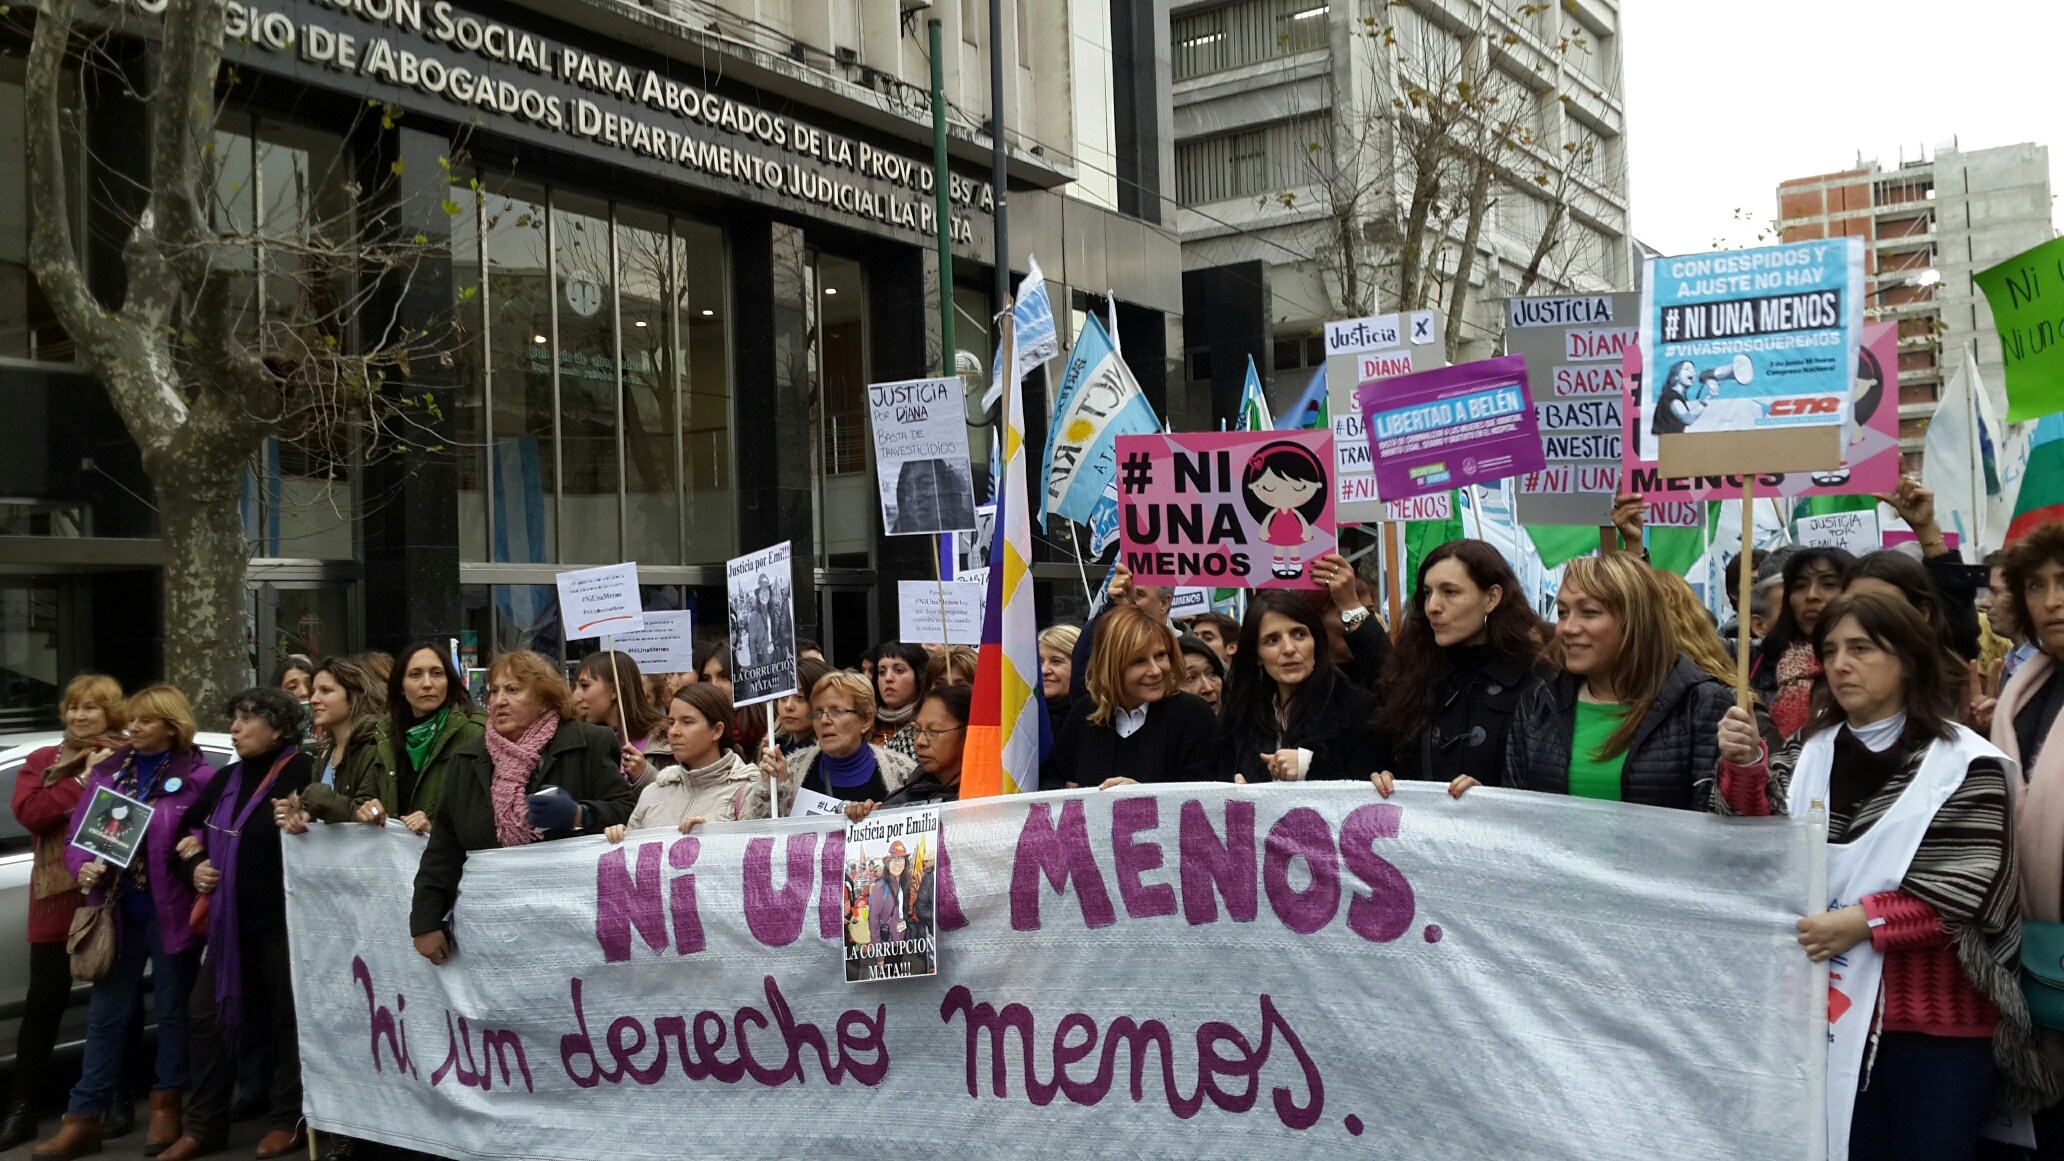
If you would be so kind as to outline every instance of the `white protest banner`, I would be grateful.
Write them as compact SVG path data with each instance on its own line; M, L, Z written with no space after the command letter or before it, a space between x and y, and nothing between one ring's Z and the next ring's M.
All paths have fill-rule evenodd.
M644 614L638 587L636 562L559 572L555 578L565 639L573 640L612 636L642 628Z
M1625 386L1621 365L1625 350L1637 347L1639 295L1626 293L1509 298L1505 352L1525 357L1545 451L1589 453L1615 441L1573 439L1570 435L1620 435ZM1519 519L1524 523L1607 525L1619 474L1619 461L1607 458L1573 458L1549 454L1543 471L1524 480L1516 502Z
M740 708L796 692L797 664L791 570L791 542L785 542L726 562L733 701Z
M631 658L643 673L684 673L694 671L694 648L691 611L651 611L644 613L644 627L634 632L617 634L614 640L615 647Z
M1390 521L1427 521L1452 519L1454 515L1454 494L1451 490L1397 500L1383 502L1384 519Z
M1432 340L1443 331L1442 314L1430 310L1327 322L1325 329L1327 407L1334 439L1336 520L1341 524L1379 521L1385 517L1371 462L1367 434L1355 392L1363 384L1445 366L1443 347Z
M891 536L973 530L976 526L966 418L965 384L958 378L933 378L869 385L876 455L876 470L885 529Z
M906 580L898 582L898 607L901 640L954 644L979 645L981 641L987 591L985 587L972 584Z
M1796 945L1796 918L1826 906L1822 845L1810 822L1734 819L1485 787L1454 801L1436 784L1404 783L1384 802L1360 784L1203 784L1001 796L936 807L948 851L936 887L941 975L858 987L842 981L844 820L794 819L634 832L619 846L595 836L471 854L454 920L456 955L438 968L414 952L406 923L422 838L356 826L321 826L283 841L307 1118L319 1129L451 1157L632 1161L699 1153L774 1158L840 1155L875 1125L907 1156L1520 1158L1645 1161L1656 1156L1753 1161L1823 1157L1827 976Z
M789 814L791 818L809 816L836 816L843 818L846 805L844 801L799 785L794 791L795 795Z
M1883 541L1878 513L1875 508L1841 512L1799 518L1796 522L1796 542L1802 546L1843 548L1857 557L1879 550Z

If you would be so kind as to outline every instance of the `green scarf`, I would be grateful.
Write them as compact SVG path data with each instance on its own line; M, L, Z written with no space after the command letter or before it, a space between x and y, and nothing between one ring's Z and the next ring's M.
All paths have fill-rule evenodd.
M442 731L451 708L447 705L439 710L436 715L408 728L406 735L405 747L411 768L420 773L434 743Z

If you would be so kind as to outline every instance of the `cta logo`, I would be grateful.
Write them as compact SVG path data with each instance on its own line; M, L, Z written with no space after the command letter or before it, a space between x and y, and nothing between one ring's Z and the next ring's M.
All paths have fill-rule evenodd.
M1766 415L1771 418L1800 417L1840 414L1842 400L1834 395L1815 398L1796 398L1775 400L1766 405Z

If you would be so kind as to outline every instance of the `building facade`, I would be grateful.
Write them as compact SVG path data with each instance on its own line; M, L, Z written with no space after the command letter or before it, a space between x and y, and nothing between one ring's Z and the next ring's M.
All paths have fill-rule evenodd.
M1910 470L1919 469L1926 428L1945 380L1967 347L1974 351L1982 380L2004 414L2004 364L1988 305L1973 275L2054 237L2047 147L2025 143L1966 152L1951 146L1888 170L1872 160L1845 171L1788 180L1777 187L1779 233L1786 242L1838 237L1859 237L1866 247L1866 316L1896 321L1899 328L1899 388L1902 450Z
M232 2L211 214L256 239L243 309L265 312L306 289L311 223L378 222L423 252L405 291L354 319L339 341L372 344L380 329L449 327L455 338L436 366L413 368L405 389L427 401L416 451L384 458L330 432L285 431L254 460L242 502L252 559L248 624L254 674L291 652L322 656L455 637L470 659L515 646L577 654L558 626L552 579L562 569L635 559L650 608L694 608L722 631L724 560L785 539L794 543L798 629L843 663L896 632L895 579L932 576L932 539L884 536L873 472L866 385L938 373L943 348L932 197L928 19L940 20L949 130L954 345L978 401L994 344L992 239L1003 206L1015 273L1037 255L1060 313L1115 312L1133 370L1163 415L1193 409L1175 372L1183 336L1179 243L1161 211L1171 144L1165 116L1138 112L1133 96L1167 91L1166 0L1006 1L1002 51L1009 190L992 189L987 2L965 0L286 0L263 6ZM162 634L151 484L103 389L78 362L27 272L22 40L0 40L0 393L10 416L0 443L0 709L18 723L47 713L70 673L99 667L131 683L157 677ZM161 2L88 6L115 34L105 61L81 79L73 171L85 269L104 299L120 296L120 238L151 112L119 74L148 75ZM981 476L992 428L971 404L971 456ZM1037 389L1028 391L1035 463L1044 409ZM1049 571L1080 592L1072 563Z
M1424 305L1446 310L1458 279L1469 287L1457 356L1492 354L1502 334L1502 299L1516 293L1632 286L1618 4L1607 0L1516 7L1487 0L1207 0L1174 5L1171 23L1177 222L1183 241L1191 379L1213 382L1220 415L1230 414L1250 354L1280 407L1296 397L1321 361L1320 336L1325 320ZM1424 236L1421 287L1406 285L1403 254L1415 224ZM1448 187L1414 214L1415 181L1422 163ZM1468 230L1471 201L1483 207L1475 237ZM1486 162L1480 191L1471 163Z

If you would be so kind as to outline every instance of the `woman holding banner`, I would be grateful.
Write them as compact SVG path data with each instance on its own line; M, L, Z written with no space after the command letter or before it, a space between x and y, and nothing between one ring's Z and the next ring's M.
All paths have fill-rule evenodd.
M923 647L912 642L884 642L879 648L873 678L875 690L875 716L870 741L915 763L915 745L910 725L917 711L929 658Z
M1857 1158L1971 1158L1991 1098L2020 1109L2055 1099L2055 1081L2041 1063L2020 986L2021 894L2010 843L2008 781L2002 752L1956 722L1958 672L1924 616L1900 599L1869 592L1840 599L1826 608L1815 635L1828 682L1802 735L1773 757L1748 713L1731 708L1716 733L1723 760L1714 811L1752 816L1827 810L1830 909L1798 921L1799 943L1816 963L1842 957L1842 970L1831 978L1828 1095L1830 1146Z
M1369 725L1376 703L1375 696L1349 679L1336 665L1323 622L1304 595L1262 589L1253 594L1222 696L1220 768L1247 782L1359 779L1374 771L1379 757Z
M675 762L657 774L641 794L626 823L608 827L605 833L611 843L622 842L627 832L654 827L672 827L685 834L704 821L724 822L770 817L765 783L754 765L743 760L732 745L735 715L730 698L715 686L699 683L681 687L671 698L665 732Z
M282 690L256 687L235 696L226 707L237 757L186 808L179 822L182 874L202 900L193 906L192 928L204 932L208 948L191 992L189 1032L193 1077L180 1137L161 1154L168 1161L185 1161L220 1150L227 1140L239 1071L254 1060L270 1060L257 1101L269 1128L255 1152L261 1160L290 1154L300 1143L303 1093L289 951L281 825L287 801L308 787L314 774L311 759L301 750L304 707Z
M1661 592L1649 567L1633 555L1616 553L1570 561L1557 600L1556 644L1563 672L1523 697L1509 730L1502 781L1508 787L1681 809L1706 809L1718 762L1714 733L1734 694L1677 649L1668 625Z
M340 778L333 794L303 793L298 810L287 810L284 824L289 833L299 833L311 818L333 823L355 821L379 826L391 815L419 834L428 834L438 810L455 752L465 743L480 738L484 728L463 682L453 671L442 647L424 641L403 650L387 681L385 728L365 740L377 743L378 756L365 777Z
M966 728L971 711L972 685L934 685L921 703L915 723L919 771L908 783L882 801L853 802L845 808L848 820L857 824L879 807L899 808L957 801Z
M489 731L480 739L460 746L455 756L445 794L416 878L410 924L417 951L434 964L443 965L453 952L446 928L469 852L600 832L628 820L636 799L618 768L619 748L613 732L573 719L570 690L554 664L527 649L500 654L489 668Z
M1841 594L1856 558L1843 549L1828 547L1800 547L1783 564L1783 600L1776 622L1766 636L1751 672L1751 686L1769 706L1774 725L1784 740L1796 737L1809 721L1814 695L1822 680L1821 663L1812 644L1812 635L1824 608Z
M1507 732L1521 700L1552 670L1541 660L1551 633L1524 598L1522 585L1503 556L1485 541L1468 539L1447 542L1429 553L1418 569L1416 597L1405 618L1381 688L1381 703L1373 724L1376 770L1371 783L1387 798L1394 779L1448 781L1450 794L1458 796L1473 786L1501 781Z
M582 721L610 729L618 737L621 769L636 793L649 786L660 765L652 759L667 755L666 714L646 698L644 679L635 661L624 652L593 652L583 658L570 694L576 715Z
M771 746L762 749L758 765L761 773L780 781L784 800L788 800L797 786L847 802L884 800L911 780L916 761L867 739L877 731L873 687L865 677L846 671L834 671L821 678L811 690L811 719L816 743L787 756ZM788 802L783 801L781 814L786 814Z
M1093 784L1106 788L1122 785L1221 780L1224 776L1213 751L1217 720L1202 700L1180 690L1180 651L1174 631L1162 620L1129 605L1111 608L1096 622L1095 637L1085 675L1087 695L1076 702L1056 739L1041 779L1042 790Z

